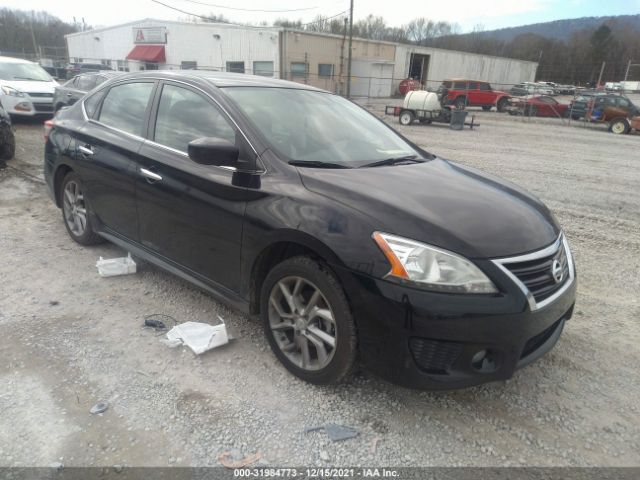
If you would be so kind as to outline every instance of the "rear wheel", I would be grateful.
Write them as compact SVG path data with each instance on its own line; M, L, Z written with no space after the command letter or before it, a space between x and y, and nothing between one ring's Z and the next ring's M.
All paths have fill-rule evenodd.
M611 133L618 134L624 134L628 133L630 129L630 125L627 119L622 118L618 118L613 120L610 124L609 129Z
M415 119L415 115L409 110L405 110L400 113L399 119L399 123L402 125L410 125Z
M347 377L353 368L357 352L355 323L344 292L337 279L325 265L305 256L299 256L284 261L273 268L264 281L261 293L261 314L267 339L275 355L291 373L304 380L316 384L338 384Z
M101 237L94 232L85 197L85 193L84 186L80 178L76 173L70 172L63 180L60 191L63 218L66 229L73 240L82 245L95 245L104 241Z

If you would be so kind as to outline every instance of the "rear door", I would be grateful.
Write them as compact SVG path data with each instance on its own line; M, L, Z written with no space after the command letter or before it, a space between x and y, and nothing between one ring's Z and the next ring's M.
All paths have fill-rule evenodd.
M476 98L477 98L477 105L488 106L495 105L495 95L489 83L484 82L480 82Z
M225 139L240 146L241 158L249 159L250 165L255 165L255 158L251 159L250 148L226 113L204 92L181 83L165 82L156 96L148 139L142 147L136 174L138 210L141 242L148 249L188 270L232 291L238 291L240 286L240 260L243 219L246 202L246 189L234 168L197 164L187 156L188 142L201 137L216 137Z
M467 83L467 91L468 105L482 105L481 99L479 93L479 85L477 81L472 81Z
M138 241L138 221L135 199L135 175L138 152L146 135L148 119L155 82L150 80L120 83L113 86L105 92L100 91L93 95L102 95L97 105L93 108L96 99L92 96L87 99L84 106L91 104L90 119L79 132L77 147L78 166L85 185L90 208L100 223L112 232L134 241Z

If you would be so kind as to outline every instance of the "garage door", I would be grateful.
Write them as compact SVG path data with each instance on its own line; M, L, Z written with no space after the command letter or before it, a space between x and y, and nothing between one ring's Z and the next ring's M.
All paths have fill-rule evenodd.
M386 97L391 96L393 69L393 63L380 63L358 60L352 61L352 73L351 96L374 97Z

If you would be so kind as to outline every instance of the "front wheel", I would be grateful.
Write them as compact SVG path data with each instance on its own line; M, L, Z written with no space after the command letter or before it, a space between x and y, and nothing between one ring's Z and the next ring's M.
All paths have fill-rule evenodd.
M626 119L620 118L618 119L614 119L611 123L609 129L611 133L618 134L625 134L629 132L630 128L629 122Z
M70 172L63 180L60 192L61 197L63 220L68 233L74 241L85 246L98 244L104 241L101 237L94 232L85 197L85 192L84 185L80 177L75 172Z
M411 124L415 120L415 116L412 111L409 110L405 110L400 113L399 119L399 123L402 125L406 126Z
M0 127L3 130L0 130L0 160L11 160L15 155L15 138L14 134L9 125L1 126Z
M274 354L289 371L303 380L316 384L337 384L349 376L355 362L357 348L355 323L344 292L336 277L325 265L305 256L299 256L287 260L274 267L264 281L261 292L261 314L266 336Z

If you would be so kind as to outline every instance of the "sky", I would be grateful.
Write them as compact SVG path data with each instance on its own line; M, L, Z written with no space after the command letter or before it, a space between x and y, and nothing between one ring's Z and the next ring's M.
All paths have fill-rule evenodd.
M435 20L443 20L459 23L463 32L470 31L477 25L481 25L485 30L578 17L632 14L640 14L640 0L455 0L451 2L439 0L354 0L354 19L358 20L370 14L383 17L390 26L399 26L419 16ZM84 19L87 24L93 26L108 26L149 17L170 20L184 20L188 16L149 0L0 0L0 6L25 10L44 10L68 22ZM204 15L212 13L222 14L231 21L255 23L265 20L269 22L281 17L311 21L319 14L330 17L349 9L349 0L157 0L190 13ZM270 10L298 10L289 12L252 12L237 9Z

